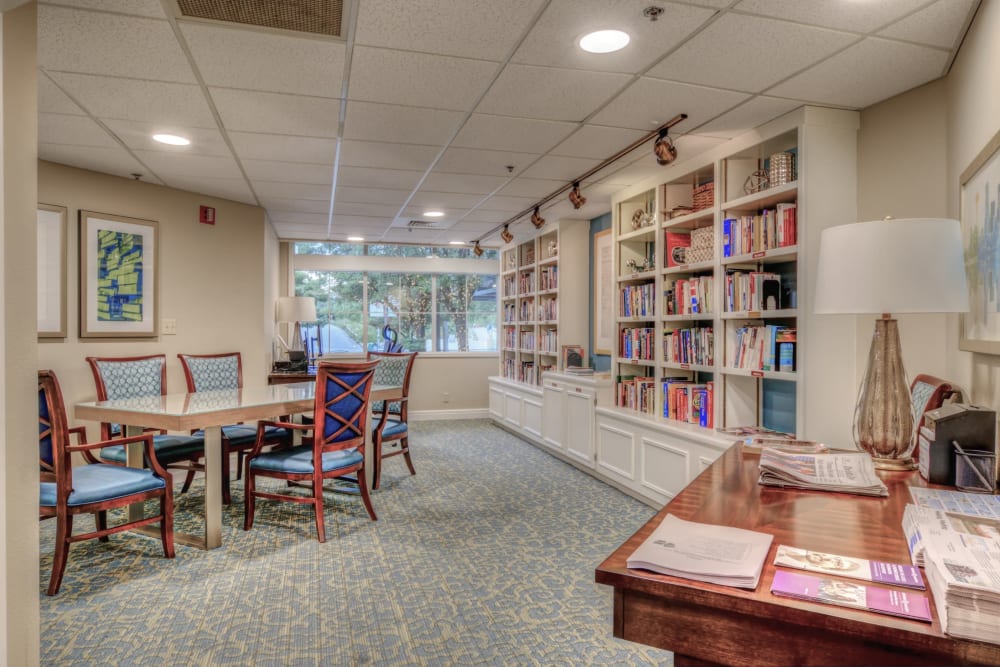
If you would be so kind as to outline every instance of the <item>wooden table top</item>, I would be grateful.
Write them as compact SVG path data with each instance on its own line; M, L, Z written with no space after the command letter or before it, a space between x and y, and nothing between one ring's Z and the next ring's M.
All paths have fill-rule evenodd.
M773 596L769 591L776 570L772 563L778 544L873 560L906 563L911 562L901 527L903 509L911 501L908 486L930 486L915 472L878 472L890 490L887 498L765 487L757 484L759 456L734 445L597 568L596 581L616 588L615 635L707 661L728 664L866 664L854 661L847 642L869 644L899 658L898 664L1000 664L1000 646L945 637L935 613L931 624L876 613ZM627 558L668 513L692 521L743 528L772 534L774 538L757 590L751 591L693 581L625 567ZM829 655L827 645L844 649L839 653ZM623 606L631 599L640 600L635 608ZM648 609L650 613L642 620L637 609ZM704 627L705 622L717 623L714 628Z

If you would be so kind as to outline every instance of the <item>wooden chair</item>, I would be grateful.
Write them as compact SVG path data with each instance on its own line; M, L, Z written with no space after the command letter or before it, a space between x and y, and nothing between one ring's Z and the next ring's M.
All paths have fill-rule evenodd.
M364 480L364 456L369 397L377 362L357 363L321 363L317 369L314 416L311 424L258 421L256 444L245 460L245 513L244 530L250 530L253 525L257 497L313 505L319 543L325 542L323 481L356 473L358 479ZM263 452L267 426L313 432L312 437L305 438L302 445ZM256 490L256 480L258 476L285 480L290 483L309 483L312 489L312 496L304 497ZM366 484L359 484L360 494L370 518L377 521Z
M92 371L99 400L123 399L147 396L161 396L166 394L166 358L164 354L127 357L86 357ZM204 457L204 441L202 437L167 434L163 431L151 430L153 437L153 445L158 461L166 467L187 470L182 492L188 492L196 471L205 469L200 460ZM100 450L100 461L118 465L126 465L126 454L124 446L116 444ZM123 435L121 424L102 422L101 427L101 440L108 441ZM87 450L84 457L91 463L100 462Z
M73 452L88 453L92 450L108 447L107 441L70 445L65 408L58 380L51 370L38 372L40 483L40 519L56 518L57 522L54 560L47 595L56 595L61 585L71 543L96 538L107 543L108 535L159 522L164 553L167 558L174 558L172 477L159 463L154 453L153 435L147 434L114 440L119 446L135 442L143 442L148 469L141 469L98 463L72 466L71 456ZM107 510L121 507L155 498L160 500L158 514L107 527ZM79 514L95 514L96 531L73 535L73 517Z
M408 438L408 398L409 386L415 359L418 353L368 352L367 359L380 361L375 371L375 384L394 385L402 385L402 396L400 400L386 401L379 401L373 404L372 411L375 422L373 426L374 467L372 489L380 488L381 465L382 459L400 455L403 455L411 474L416 474L410 453ZM399 443L388 449L384 448L387 443Z
M184 372L188 393L241 389L243 384L241 353L237 352L204 355L178 354ZM241 477L244 453L252 449L256 441L256 425L240 423L222 427L222 461L221 470L223 483L222 490L223 504L231 504L230 476L231 456L234 451L237 455L237 480ZM265 433L265 445L284 446L291 444L291 434L286 428L268 427ZM203 438L203 432L196 430L191 435Z

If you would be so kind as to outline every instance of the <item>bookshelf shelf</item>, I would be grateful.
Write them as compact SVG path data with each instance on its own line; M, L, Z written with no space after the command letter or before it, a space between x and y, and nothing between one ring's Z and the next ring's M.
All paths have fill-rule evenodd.
M671 218L668 218L669 214L665 212L663 217L664 221L662 228L666 230L690 230L713 225L715 213L713 206L702 210Z
M770 188L760 192L747 195L725 202L722 206L723 211L749 211L772 207L778 203L795 201L798 191L798 181L796 180L777 187Z
M753 370L726 366L721 369L721 374L731 376L782 380L795 381L799 378L795 372L785 372L773 371Z
M716 314L709 312L704 313L700 313L676 315L666 315L659 318L665 323L679 323L695 321L710 321L716 319Z
M794 318L798 316L798 309L779 309L775 310L745 311L724 312L719 315L723 320L747 319L771 319Z
M664 369L673 370L678 370L699 372L714 373L718 368L714 365L687 364L679 363L665 362L659 365Z
M795 261L798 254L798 245L792 245L743 255L724 257L722 260L722 265L728 267L734 265L754 264L758 263L762 264L782 262Z
M715 267L716 263L713 259L708 261L686 264L668 268L662 270L662 274L666 276L712 271Z

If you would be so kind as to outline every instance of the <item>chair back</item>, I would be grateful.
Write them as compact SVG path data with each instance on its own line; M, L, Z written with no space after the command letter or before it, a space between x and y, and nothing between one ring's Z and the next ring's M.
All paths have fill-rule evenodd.
M99 400L110 400L162 395L166 395L166 355L155 355L128 357L87 357L94 379ZM118 425L101 422L101 440L107 440L121 433Z
M40 481L44 483L57 483L64 478L65 494L67 496L72 487L72 469L69 452L65 448L68 438L68 424L61 390L55 374L50 370L40 370L38 374L38 398Z
M375 370L374 384L384 385L403 386L402 393L403 398L408 397L409 386L413 367L417 352L405 352L401 353L387 352L370 352L366 353L369 361L378 360L378 365ZM389 413L400 416L402 421L406 420L407 405L408 401L392 401L389 405ZM383 410L382 402L378 401L373 407L375 414Z
M208 391L239 389L243 387L241 353L237 352L205 355L178 354L184 371L188 393Z
M377 362L344 363L334 362L321 362L317 368L317 382L315 394L313 453L315 458L320 458L324 452L353 448L364 451L368 411L368 402Z

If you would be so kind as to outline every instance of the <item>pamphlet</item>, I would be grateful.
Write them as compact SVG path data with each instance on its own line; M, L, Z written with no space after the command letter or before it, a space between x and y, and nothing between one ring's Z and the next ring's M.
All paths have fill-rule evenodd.
M761 450L759 483L764 485L813 490L850 493L875 496L888 496L888 488L876 474L871 457L863 452L793 453L783 452L766 446Z
M929 536L947 533L959 533L978 536L993 541L1000 550L1000 521L979 515L954 513L931 507L908 504L904 510L902 526L913 565L925 567L924 556L926 540Z
M925 584L917 566L870 560L837 555L797 548L779 544L774 561L775 565L790 567L828 575L836 575L878 583L902 586L924 590Z
M712 583L750 589L756 589L773 535L731 527L689 522L668 514L656 529L633 553L627 560L627 567L646 569L663 574Z
M943 532L926 536L925 569L943 631L949 635L986 642L1000 643L1000 548L995 541L974 535L955 532Z
M770 593L780 596L849 607L929 622L931 618L930 602L925 595L913 592L859 584L832 578L779 570L775 572Z
M985 494L910 486L910 494L915 504L919 506L942 510L952 513L991 518L1000 521L1000 496Z

